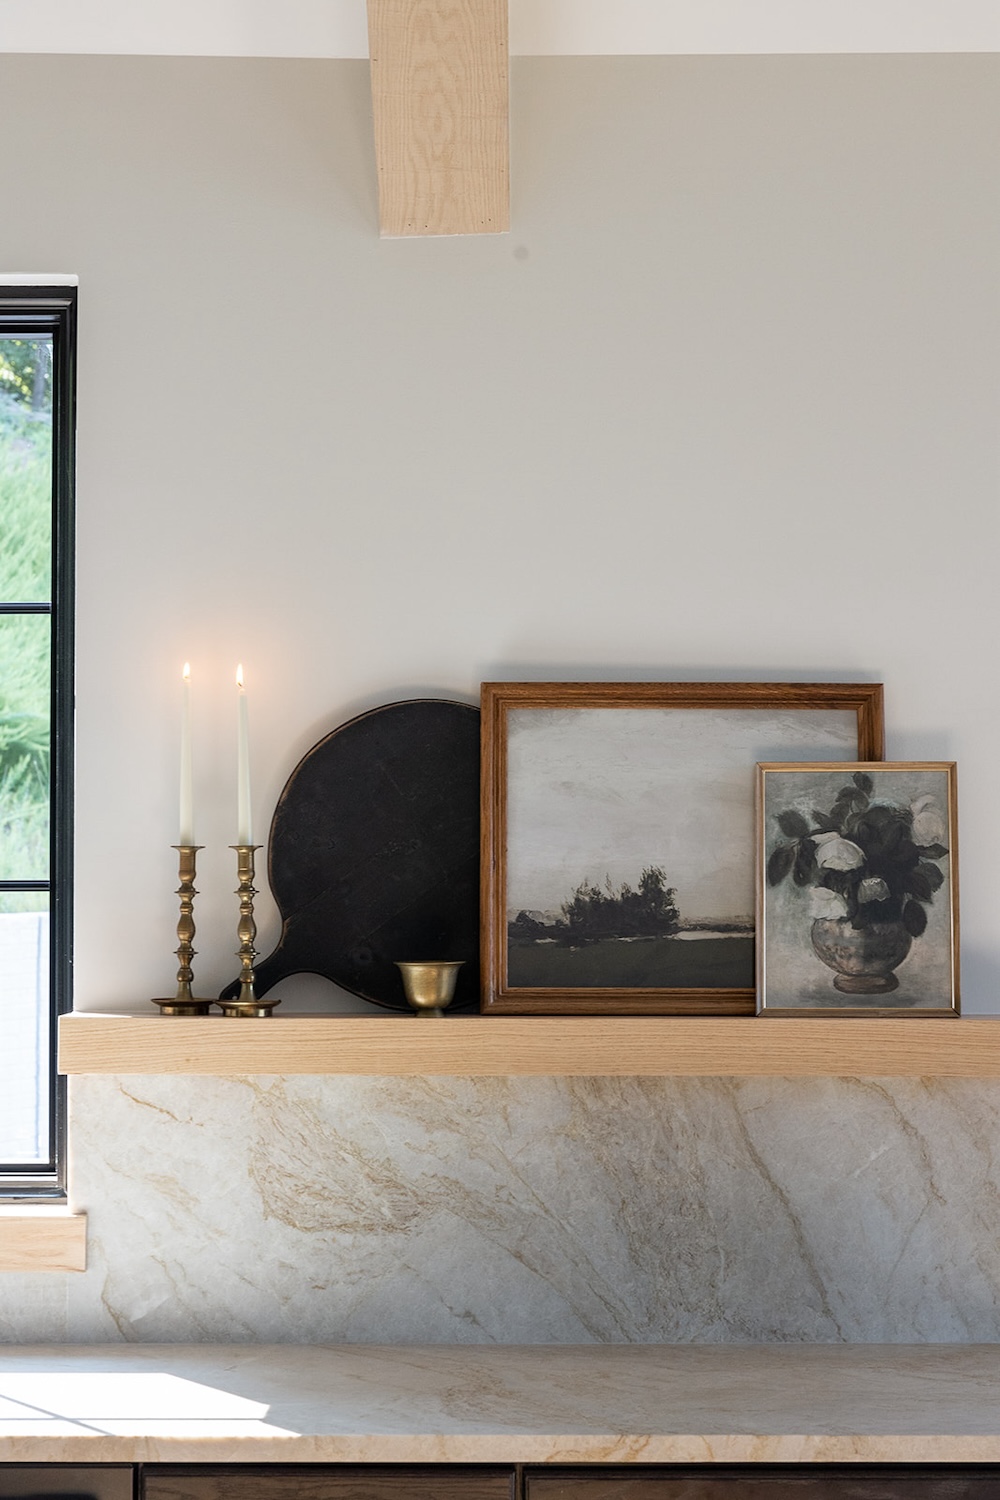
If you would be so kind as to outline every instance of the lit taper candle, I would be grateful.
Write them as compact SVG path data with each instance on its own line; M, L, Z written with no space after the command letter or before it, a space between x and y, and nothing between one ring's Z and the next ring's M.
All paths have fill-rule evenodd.
M178 842L180 846L194 846L193 795L192 712L191 691L191 673L190 664L185 662L182 675L182 707L179 800L179 829Z
M238 694L239 724L238 735L238 821L237 844L246 846L252 844L252 828L247 701L244 683L242 664L238 664L236 675Z

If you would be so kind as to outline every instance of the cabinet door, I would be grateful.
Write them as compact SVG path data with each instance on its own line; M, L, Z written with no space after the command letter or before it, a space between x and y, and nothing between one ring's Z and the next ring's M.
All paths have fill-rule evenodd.
M301 1465L291 1466L263 1465L148 1467L144 1471L142 1500L515 1500L514 1468L453 1465Z
M0 1500L132 1500L134 1489L134 1471L131 1465L50 1465L16 1464L0 1464Z
M633 1468L528 1469L525 1473L525 1500L1000 1500L1000 1466L928 1465L831 1466L806 1464L798 1465L690 1466Z

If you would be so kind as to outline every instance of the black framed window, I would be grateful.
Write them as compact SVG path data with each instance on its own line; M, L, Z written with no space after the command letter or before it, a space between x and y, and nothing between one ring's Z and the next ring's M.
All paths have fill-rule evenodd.
M4 1040L0 1052L0 1195L7 1197L59 1197L64 1191L65 1082L55 1072L56 1017L71 1004L73 660L73 563L76 288L0 285L0 1022Z

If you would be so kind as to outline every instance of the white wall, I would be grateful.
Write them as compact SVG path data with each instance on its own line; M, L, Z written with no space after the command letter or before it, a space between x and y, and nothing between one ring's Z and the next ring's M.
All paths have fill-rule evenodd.
M1000 46L1000 16L991 0L790 0L565 0L509 0L511 51L517 55L578 55L997 51ZM283 0L280 6L261 0L146 0L140 8L129 0L5 0L0 10L0 52L368 58L366 0Z
M169 991L174 973L176 773L180 664L190 658L196 681L200 988L211 994L234 974L235 661L247 665L258 811L270 811L296 759L325 731L366 706L427 692L475 700L481 679L546 677L884 679L890 756L958 759L962 816L962 917L966 1009L998 1010L996 621L1000 61L996 57L523 59L513 65L513 232L506 237L379 242L365 63L6 56L0 62L0 131L19 146L0 158L0 269L57 267L80 274L77 1005L120 1009ZM330 1003L325 984L283 985L287 1003ZM275 940L275 912L261 899L261 950Z

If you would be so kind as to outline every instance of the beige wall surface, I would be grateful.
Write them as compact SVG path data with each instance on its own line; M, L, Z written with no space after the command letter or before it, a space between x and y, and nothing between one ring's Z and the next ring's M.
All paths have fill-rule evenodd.
M235 661L248 672L256 807L262 826L297 758L323 734L362 708L428 692L474 701L483 678L883 679L890 757L957 759L960 771L964 1001L973 1013L1000 1010L1000 935L996 924L998 543L996 410L1000 361L1000 58L989 57L518 59L512 68L513 230L507 237L379 242L366 65L353 62L0 57L0 270L65 270L80 274L77 1005L121 1009L163 992L172 975L180 664L190 658L195 680L200 987L211 994L234 973ZM919 1279L906 1283L926 1312L894 1322L882 1336L979 1336L981 1308L998 1300L992 1269L959 1316L953 1289ZM109 1181L91 1161L84 1203L117 1258L112 1278L139 1288L128 1254L133 1165ZM200 1242L198 1202L210 1190L194 1157L162 1207L160 1242ZM778 1323L766 1308L753 1318L654 1324L683 1336L808 1336L809 1317ZM218 1321L130 1310L118 1325L126 1336L191 1337ZM447 1318L429 1329L417 1302L404 1319L355 1317L351 1336L454 1336ZM336 1274L359 1283L366 1239L319 1215ZM51 1290L21 1286L7 1336L44 1335ZM540 1319L551 1336L643 1336L631 1311L619 1321ZM131 1103L128 1082L108 1122L181 1108L171 1092ZM283 986L287 1005L351 1004L318 980ZM101 1277L76 1289L77 1329L115 1330L96 1313ZM796 1161L791 1111L782 1193L810 1193L811 1168ZM101 1087L74 1089L79 1139L95 1134ZM320 1147L291 1120L284 1138L305 1178ZM421 1216L403 1205L393 1255L417 1255ZM170 1305L167 1274L133 1294L151 1310ZM896 1252L879 1237L833 1280ZM260 949L276 938L276 911L262 895ZM814 1326L827 1338L864 1325L855 1314ZM223 1103L224 1085L200 1081L209 1114ZM699 1251L686 1300L713 1274ZM533 1101L524 1145L547 1128ZM345 1085L325 1083L324 1111ZM301 1327L326 1327L306 1305ZM255 1234L257 1205L237 1232Z

